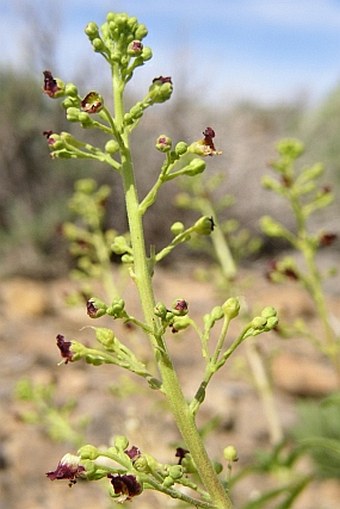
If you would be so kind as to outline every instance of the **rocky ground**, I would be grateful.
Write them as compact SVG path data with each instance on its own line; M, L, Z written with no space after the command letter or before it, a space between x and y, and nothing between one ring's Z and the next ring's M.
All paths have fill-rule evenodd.
M78 506L84 509L105 509L115 506L109 499L104 488L96 483L79 483L70 489L65 482L50 482L43 473L54 469L64 453L74 449L69 444L53 442L46 434L46 423L28 424L23 422L23 413L31 409L30 404L14 399L16 382L25 377L36 383L56 383L55 403L61 405L71 399L76 402L75 416L88 416L89 423L86 429L86 440L97 445L109 443L112 436L123 433L129 436L132 443L166 461L173 458L174 444L178 443L178 435L170 417L165 412L161 397L155 392L151 393L134 378L130 381L118 368L106 366L95 367L79 364L57 365L60 359L55 343L55 337L59 332L87 343L93 339L91 329L82 327L93 324L81 309L69 309L64 304L64 297L71 288L67 280L40 282L19 278L13 278L1 284L0 353L1 398L0 419L0 509L72 509ZM206 438L210 453L221 460L220 452L228 443L237 446L240 460L235 466L235 472L248 462L258 448L267 449L270 440L267 421L251 375L249 360L254 359L251 346L244 344L224 371L217 375L210 389L200 417L200 425L216 417L216 429ZM255 340L261 356L269 362L275 393L275 403L283 430L287 431L296 420L296 400L301 397L320 398L337 389L334 372L322 355L304 338L284 340L271 333ZM256 270L242 272L241 283L236 283L235 293L244 296L248 306L256 312L266 305L274 305L285 320L289 322L301 316L317 329L313 306L308 297L293 282L284 286L273 286L263 276L263 266ZM162 271L156 277L157 298L170 305L178 296L189 300L191 316L199 317L221 301L213 283L194 279L194 268ZM192 395L197 386L202 366L199 345L193 333L170 336L170 346L186 394ZM294 509L336 509L340 507L340 486L334 479L312 482L295 504ZM236 487L234 497L237 509L266 486L272 486L275 479L263 475L246 480ZM131 503L140 509L176 507L176 503L150 493L143 495ZM147 357L147 343L135 333L121 329L119 334L126 336L140 355ZM333 315L339 319L340 295L335 284L329 291L329 305ZM138 316L132 283L128 283L123 291L130 310ZM297 469L307 471L311 467L307 459Z

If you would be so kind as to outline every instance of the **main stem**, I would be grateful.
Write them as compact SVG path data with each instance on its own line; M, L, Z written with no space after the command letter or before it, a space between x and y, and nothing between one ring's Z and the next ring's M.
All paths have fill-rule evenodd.
M195 420L184 397L176 372L168 353L164 339L160 336L150 335L150 340L155 351L162 380L163 389L177 425L185 443L191 454L201 479L205 487L217 509L232 509L232 504L217 476L206 450L196 425ZM139 209L139 204L129 143L129 134L124 130L123 121L124 108L123 103L123 86L118 76L118 72L114 72L113 77L116 125L121 135L122 143L121 150L122 175L134 262L134 275L146 323L153 329L155 328L155 317L154 312L155 302L152 284L146 253L142 219Z

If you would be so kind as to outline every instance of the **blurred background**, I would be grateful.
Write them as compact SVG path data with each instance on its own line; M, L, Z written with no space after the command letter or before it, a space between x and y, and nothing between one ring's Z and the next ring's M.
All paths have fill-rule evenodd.
M168 104L154 107L143 119L142 127L135 135L135 160L142 196L157 174L162 158L154 148L154 140L163 132L175 140L199 140L206 125L216 130L216 146L223 151L223 156L209 160L209 173L221 172L226 176L218 192L234 195L235 203L227 212L230 217L238 219L242 225L256 233L258 217L274 208L280 215L280 205L261 188L260 179L274 153L274 144L281 136L297 136L306 143L306 159L310 162L323 161L327 169L327 179L336 191L339 185L340 69L340 2L335 0L309 0L274 2L262 0L232 2L228 0L156 2L65 0L47 3L41 0L1 0L0 109L0 266L3 274L20 273L46 277L63 273L68 264L65 247L59 232L61 222L68 218L67 202L72 192L74 181L80 177L91 176L114 185L106 220L109 225L124 233L126 226L120 184L105 168L82 162L51 161L42 131L77 130L65 122L61 105L42 94L42 71L46 69L67 82L75 82L84 96L91 90L98 90L110 101L109 73L101 56L93 53L83 30L88 21L104 22L108 10L127 11L149 27L149 36L143 41L153 49L154 57L144 68L138 69L129 89L129 100L133 102L143 96L154 76L171 75L174 85L174 96ZM160 216L157 204L150 210L147 229L149 241L162 246L167 238L170 225L180 217L185 220L186 213L175 208L171 200L161 200L163 209L161 225L154 220ZM326 229L335 229L337 206L321 221L326 221ZM165 196L175 197L177 189L169 184ZM77 132L83 140L91 133Z

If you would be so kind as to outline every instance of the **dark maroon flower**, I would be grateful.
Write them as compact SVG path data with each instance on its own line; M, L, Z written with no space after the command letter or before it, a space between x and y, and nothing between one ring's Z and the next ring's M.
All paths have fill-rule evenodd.
M152 83L156 83L163 84L168 83L172 84L172 80L170 76L165 77L161 76L157 77L152 80Z
M47 70L43 72L44 78L44 82L43 89L44 93L53 98L61 89L58 85L57 81L54 78L52 74L49 70Z
M97 113L102 109L103 105L103 99L97 92L91 91L93 92L88 93L85 97L81 102L81 109L86 112L90 114Z
M212 151L215 152L216 152L215 145L214 147L213 139L215 136L215 132L211 127L207 127L203 132L204 138L203 143L208 146L209 146Z
M131 447L131 448L124 451L129 457L132 460L136 460L139 456L140 458L141 453L140 449L138 447L134 446Z
M337 235L333 233L323 233L319 239L319 243L320 247L327 247L333 244L336 239L337 239Z
M187 450L181 447L177 447L175 457L179 457L178 464L181 464L183 459L184 459L186 454L189 453L189 450Z
M88 299L86 305L87 309L87 313L90 318L96 318L98 310L94 304L94 302L90 299Z
M48 145L53 145L55 142L55 138L54 140L53 134L54 134L52 130L47 130L49 131L43 131L43 135L46 137Z
M126 474L122 475L118 474L117 475L109 474L108 477L110 479L116 495L121 495L122 497L121 501L129 500L134 497L140 495L142 491L142 486L137 480L135 476L130 474Z
M70 361L71 363L73 359L73 355L70 349L72 342L70 341L66 341L64 336L62 334L58 334L56 337L57 341L57 345L60 350L61 354L61 355L65 360L65 364L66 364Z
M46 475L51 481L55 480L68 479L70 487L76 483L78 476L79 478L84 471L85 473L85 468L79 464L79 458L76 456L70 454L66 454L59 462L56 469L53 471L47 472Z

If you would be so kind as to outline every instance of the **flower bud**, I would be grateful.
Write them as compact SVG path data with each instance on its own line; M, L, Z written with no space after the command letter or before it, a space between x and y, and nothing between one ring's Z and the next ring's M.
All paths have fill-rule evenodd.
M79 120L80 111L78 108L74 107L68 107L66 111L66 117L68 121L73 122L78 122Z
M178 221L174 223L173 223L170 229L172 234L175 236L176 236L182 233L185 229L185 227L183 223L179 221Z
M197 234L202 235L210 235L214 229L214 222L212 217L204 216L203 216L198 220L197 220L193 227L193 229Z
M84 446L83 446L77 451L77 455L83 460L89 459L90 460L94 460L100 456L100 453L97 448L92 445L88 444Z
M101 38L97 37L92 40L92 45L95 52L101 52L105 49L105 45Z
M89 22L85 28L84 32L90 39L91 40L98 36L99 34L99 30L98 25L94 22Z
M222 306L223 311L226 317L230 319L232 319L239 315L240 307L240 303L238 298L229 298Z
M165 319L168 311L166 307L163 303L159 303L155 305L154 312L155 316L156 316L162 319Z
M117 450L121 450L123 451L127 449L129 445L129 442L127 437L122 435L117 435L114 439L113 445Z
M153 56L152 51L150 47L143 47L142 53L141 55L142 59L144 62L150 60L152 57Z
M229 462L234 462L238 461L238 456L236 448L233 446L231 445L224 448L223 453L225 459Z
M180 156L185 154L187 152L188 146L184 141L181 141L177 143L175 147L175 151L176 155Z
M113 243L111 245L111 249L114 253L118 255L122 255L128 251L129 249L126 238L123 236L116 236Z
M276 317L277 316L277 312L275 308L271 306L268 306L264 308L261 313L261 316L267 318L267 319L272 317Z
M143 45L140 40L133 40L129 45L127 51L127 53L131 56L140 56L143 50Z
M182 465L171 465L168 469L168 474L173 480L177 480L183 477L184 471Z
M279 141L276 147L279 154L283 156L286 156L293 160L298 158L304 151L304 144L298 140L296 139L291 139L287 138L289 139L284 139Z
M180 330L184 330L190 326L192 322L190 318L187 316L176 316L171 324L171 329L173 333L179 332Z
M164 102L170 98L173 90L172 82L170 77L164 77L160 76L160 77L154 79L151 86L149 88L149 97L152 103L160 103Z
M78 88L72 83L67 83L65 87L65 93L67 96L76 97L78 96Z
M206 164L203 159L197 158L196 158L191 161L190 162L185 172L187 176L188 175L191 176L195 176L201 173L205 170L206 166Z
M108 154L112 155L118 151L119 150L119 146L116 140L109 140L105 145L105 150Z
M251 322L251 327L256 330L263 330L267 324L267 320L265 317L261 316L257 316L256 318L255 316Z
M113 350L115 346L116 342L116 338L113 331L111 329L105 328L96 328L95 332L97 341L103 345L107 350Z
M172 139L169 137L165 135L161 135L157 138L156 143L156 149L164 153L170 151L172 146Z
M112 306L109 306L107 310L107 314L114 317L115 318L120 318L126 315L124 310L125 306L125 301L122 299L116 298L118 299L114 299L111 305Z
M139 24L134 34L136 39L141 40L147 36L148 32L148 31L147 27L143 24Z
M173 305L171 309L172 312L177 316L185 316L188 312L188 303L183 299L178 299Z

